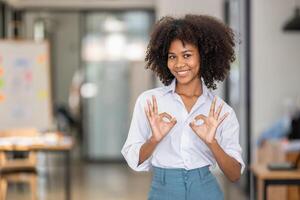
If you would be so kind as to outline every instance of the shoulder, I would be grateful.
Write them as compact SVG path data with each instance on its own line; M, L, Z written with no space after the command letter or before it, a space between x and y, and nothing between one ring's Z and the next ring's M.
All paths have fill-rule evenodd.
M161 86L163 87L159 87L147 90L143 92L139 95L137 99L137 103L141 103L146 102L147 99L151 99L153 95L157 98L159 98L165 94L166 88L165 86Z

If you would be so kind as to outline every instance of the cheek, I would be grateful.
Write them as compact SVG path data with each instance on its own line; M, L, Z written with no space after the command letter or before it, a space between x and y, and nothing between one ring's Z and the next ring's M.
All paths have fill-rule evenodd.
M193 66L193 69L198 72L200 71L200 65L199 61L195 60L193 60L190 64L190 66Z
M200 66L199 65L195 63L192 68L193 74L200 74Z
M173 71L174 67L174 65L172 61L167 61L167 66L170 71Z
M199 74L200 74L200 65L197 65L195 69L196 73Z

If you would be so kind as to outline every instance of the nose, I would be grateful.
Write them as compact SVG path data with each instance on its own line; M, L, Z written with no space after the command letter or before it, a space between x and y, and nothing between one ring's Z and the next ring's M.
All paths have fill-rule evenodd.
M184 59L178 58L175 64L175 68L181 68L185 66L186 65Z

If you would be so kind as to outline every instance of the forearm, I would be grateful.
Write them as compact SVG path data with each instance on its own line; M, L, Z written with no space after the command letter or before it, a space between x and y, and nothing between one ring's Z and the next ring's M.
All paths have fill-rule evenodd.
M240 173L241 167L240 163L226 153L221 147L216 140L210 144L208 144L208 145L214 156L219 166L228 179L233 182L237 181L240 177Z
M140 149L139 157L139 161L138 165L139 165L149 158L152 154L156 147L158 143L152 136L151 138L146 141L142 146Z

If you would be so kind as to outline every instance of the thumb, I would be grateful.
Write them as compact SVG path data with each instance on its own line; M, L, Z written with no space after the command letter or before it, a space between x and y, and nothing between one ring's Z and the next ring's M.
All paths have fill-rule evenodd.
M172 126L173 127L177 122L176 118L174 117L173 117L170 122Z
M196 127L195 121L194 119L193 121L189 123L189 125L194 131L195 125Z

